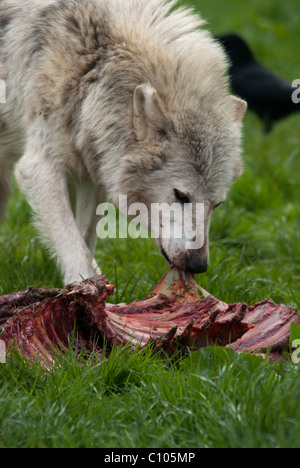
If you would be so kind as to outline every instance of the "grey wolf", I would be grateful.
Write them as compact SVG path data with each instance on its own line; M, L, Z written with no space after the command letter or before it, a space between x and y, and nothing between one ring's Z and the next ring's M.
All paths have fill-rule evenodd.
M96 206L107 199L117 203L120 194L128 196L128 203L141 202L150 207L150 203L205 203L205 243L200 249L191 251L184 249L184 241L158 239L158 246L168 262L186 271L201 272L206 271L208 260L208 236L210 220L214 209L224 200L232 183L241 173L241 124L246 108L246 103L228 94L227 59L222 48L204 28L204 21L190 9L176 8L176 1L153 0L0 0L0 78L6 82L6 104L0 105L0 196L2 211L8 194L7 172L13 169L19 187L31 206L40 231L56 257L66 283L93 276L98 269L93 257L96 240ZM77 201L73 210L68 188L72 183Z
M231 61L230 71L231 83L233 92L247 101L249 109L257 114L264 124L264 129L267 134L272 130L276 122L296 112L300 112L300 106L299 102L293 102L292 96L294 91L293 84L278 77L259 63L255 57L249 46L242 37L236 34L228 34L216 37L224 47Z

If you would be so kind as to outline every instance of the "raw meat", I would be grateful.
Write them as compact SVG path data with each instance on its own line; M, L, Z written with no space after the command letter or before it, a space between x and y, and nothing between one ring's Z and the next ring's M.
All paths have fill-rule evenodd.
M8 349L15 343L19 351L24 353L28 360L38 359L47 370L54 364L53 348L67 350L72 343L75 353L84 349L89 352L102 353L104 345L107 355L113 345L128 344L133 347L143 347L152 343L153 348L171 356L179 350L183 352L194 350L207 346L229 346L237 352L247 351L265 355L268 351L270 359L276 359L289 349L289 335L291 321L300 324L300 315L293 309L284 305L276 305L270 300L265 300L249 307L245 303L227 304L214 297L197 285L192 276L171 267L150 295L144 299L125 306L115 306L107 304L107 298L114 293L114 286L110 285L104 276L93 277L80 283L73 284L62 290L29 288L20 292L0 297L0 326L2 330L0 339L5 341Z

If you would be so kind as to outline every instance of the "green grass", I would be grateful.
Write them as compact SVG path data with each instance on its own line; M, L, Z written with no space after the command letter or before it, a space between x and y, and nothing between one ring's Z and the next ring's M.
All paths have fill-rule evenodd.
M86 361L71 354L58 357L60 366L48 376L35 366L31 369L16 355L5 365L0 365L0 447L296 447L300 447L300 366L284 363L276 367L257 357L239 355L217 348L201 350L175 366L167 360L158 359L146 351L142 354L115 349L110 359L97 362L93 356ZM251 304L266 297L300 308L300 218L299 213L300 159L299 116L293 116L279 123L267 138L257 117L248 111L244 128L244 152L245 174L234 185L226 203L214 215L211 232L211 259L209 271L198 279L205 289L227 302L245 301ZM207 20L213 33L237 31L248 40L260 60L278 75L290 80L300 78L298 2L293 0L284 3L278 0L249 0L245 3L237 0L209 2L194 2ZM4 222L0 228L0 295L29 286L61 286L61 279L54 262L38 239L30 221L30 211L15 187ZM98 242L96 257L109 280L117 286L114 302L127 301L144 297L159 280L166 270L165 262L160 256L153 240L128 240Z
M0 392L0 418L1 422L0 447L42 447L163 448L240 447L299 447L300 429L300 405L299 367L283 363L275 369L259 357L236 354L221 348L207 348L191 356L175 367L170 362L159 359L147 351L142 354L122 349L114 349L110 359L99 362L92 356L86 362L83 357L76 357L71 353L58 357L59 367L50 375L46 375L35 365L32 370L17 356L1 370L3 382Z

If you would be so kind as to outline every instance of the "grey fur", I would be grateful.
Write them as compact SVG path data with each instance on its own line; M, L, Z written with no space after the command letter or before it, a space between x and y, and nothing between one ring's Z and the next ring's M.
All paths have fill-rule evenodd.
M0 165L8 171L14 167L18 184L37 215L41 231L55 252L66 283L94 273L93 251L95 243L95 206L106 197L117 203L119 194L128 195L129 203L140 201L149 206L154 202L174 203L174 188L189 194L192 201L205 203L207 240L200 252L185 252L171 240L167 246L160 239L159 246L178 267L187 268L190 255L208 259L208 233L210 217L215 205L224 199L234 179L241 174L240 146L242 118L246 109L245 103L229 95L226 76L228 65L222 48L203 27L204 22L192 10L181 8L173 9L177 1L147 0L2 0L0 6L0 78L6 81L8 102L0 107ZM72 178L77 186L77 221L73 216L68 198L67 181Z

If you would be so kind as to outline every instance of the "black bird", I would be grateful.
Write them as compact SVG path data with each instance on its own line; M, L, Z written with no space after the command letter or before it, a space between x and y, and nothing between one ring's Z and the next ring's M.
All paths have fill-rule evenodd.
M295 112L300 111L300 103L293 102L292 97L296 89L289 83L279 78L258 63L249 47L242 37L236 34L227 34L215 37L224 47L230 59L231 64L230 69L230 74L231 86L234 93L248 102L248 107L260 117L264 123L266 133L271 131L275 122ZM300 90L296 92L300 99Z

